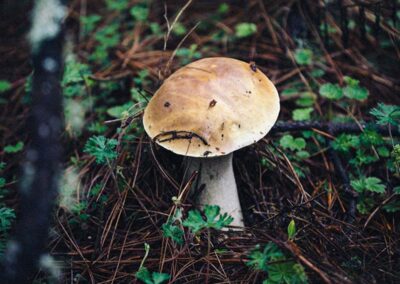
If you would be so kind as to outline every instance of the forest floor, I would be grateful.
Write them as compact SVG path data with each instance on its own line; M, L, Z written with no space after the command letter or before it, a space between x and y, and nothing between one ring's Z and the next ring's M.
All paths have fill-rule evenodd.
M59 198L54 214L48 247L64 283L168 283L341 283L400 283L400 149L398 136L400 121L400 13L398 1L324 1L280 1L165 1L114 1L71 0L66 23L65 70L63 84L66 131L63 135L64 159ZM153 144L143 130L141 119L144 107L165 78L178 68L198 58L224 56L252 62L272 80L280 94L281 103L280 122L330 122L357 126L355 130L312 127L274 130L259 142L234 153L234 165L246 226L244 230L219 231L209 224L198 230L188 224L188 220L201 225L202 221L190 219L190 214L197 214L183 179L184 159ZM28 140L25 125L29 112L31 67L26 36L30 24L25 12L5 19L0 49L0 244L2 251L18 214L18 193L19 171ZM53 274L42 272L37 275L35 283L50 283ZM21 9L29 10L29 3Z

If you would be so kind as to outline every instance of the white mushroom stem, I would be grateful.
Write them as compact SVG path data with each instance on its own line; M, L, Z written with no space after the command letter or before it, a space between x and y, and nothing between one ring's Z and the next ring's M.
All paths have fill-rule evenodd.
M243 217L238 194L236 183L233 170L232 159L233 155L232 153L224 156L208 158L188 158L188 172L189 177L193 171L199 171L198 186L205 185L205 187L198 198L198 202L201 207L207 204L212 205L217 205L221 208L221 213L227 213L235 219L231 224L233 226L243 226Z

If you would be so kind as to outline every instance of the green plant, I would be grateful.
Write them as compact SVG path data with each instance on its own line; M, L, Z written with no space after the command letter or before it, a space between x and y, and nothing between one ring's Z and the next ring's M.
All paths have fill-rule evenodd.
M220 210L219 206L213 205L205 205L204 209L204 213L205 219L203 217L200 211L196 210L192 210L188 212L188 217L182 222L183 226L187 227L195 234L206 228L222 229L224 227L228 226L234 219L226 213L220 215Z
M103 136L91 136L85 144L84 151L90 155L96 157L96 164L105 164L115 159L118 155L115 149L119 142L115 139L108 139Z
M174 25L172 30L173 34L177 35L178 36L184 36L187 32L187 30L185 26L180 22L176 22L175 25Z
M169 280L170 279L170 275L166 273L154 272L149 271L144 265L144 263L147 258L148 254L150 250L150 246L146 243L144 244L145 248L145 255L142 261L138 270L135 274L135 277L139 280L140 280L146 284L161 284Z
M91 74L90 67L86 64L81 63L77 61L72 57L70 57L65 61L65 66L63 78L61 83L63 90L64 96L70 98L75 97L79 97L84 95L86 91L86 85L91 85L91 80L88 78Z
M343 80L346 84L344 88L342 88L337 84L327 83L320 86L319 91L320 95L330 100L337 100L341 99L345 97L349 99L363 101L368 97L369 93L367 89L361 86L359 80L357 80L348 76L344 76Z
M175 243L179 244L183 244L183 240L184 232L180 227L176 225L182 223L182 213L181 209L178 208L173 216L166 223L162 225L163 236L169 238L171 238Z
M314 108L310 107L306 108L302 108L296 109L292 112L292 119L296 121L299 121L310 120L311 116L312 111L313 113Z
M144 22L148 19L149 13L149 8L148 8L146 3L139 3L131 8L130 11L131 16L137 21L140 22Z
M11 227L12 222L14 221L16 217L14 209L6 207L2 207L1 209L0 207L0 233L3 233L9 230Z
M343 96L343 91L338 84L327 83L322 85L321 85L319 89L319 92L321 96L326 98L330 100L338 100L342 98Z
M92 15L82 16L81 15L80 20L82 24L83 28L83 34L86 35L95 30L96 26L100 21L101 20L101 16L96 14L90 14Z
M288 239L291 240L293 239L296 233L296 228L295 221L292 219L289 224L287 229L288 235Z
M216 205L205 205L203 213L198 210L190 210L186 219L182 221L182 213L180 209L177 209L174 215L165 223L162 226L163 233L164 237L170 238L175 242L179 244L183 244L183 240L184 232L179 225L180 224L187 228L194 234L198 233L205 229L209 229L211 228L219 230L229 225L234 219L226 213L220 215L220 207Z
M364 100L368 97L369 93L367 89L363 87L360 86L359 81L348 76L344 76L344 80L346 84L347 84L343 90L344 95L349 99L360 100L360 101Z
M4 152L7 153L16 153L22 151L24 147L24 143L22 141L18 141L15 145L8 145L4 147Z
M296 63L300 65L311 65L313 58L313 53L311 49L296 49L294 56Z
M269 241L268 245L267 243L262 251L259 244L251 251L249 255L249 259L245 264L256 270L264 271L268 274L268 278L263 281L263 284L278 284L283 283L288 284L307 283L307 277L305 273L304 268L299 264L294 261L288 260L281 250L273 243Z
M391 125L396 126L400 125L400 106L392 105L387 105L382 103L378 103L377 107L373 108L370 112L370 114L374 116L376 118L376 122L381 125Z
M254 23L250 23L242 22L244 23L240 23L235 26L235 36L238 38L243 38L248 37L256 33L257 31L257 27Z
M374 177L361 177L361 178L350 181L352 186L357 192L361 193L367 191L378 193L384 193L386 188L386 186L382 183L381 179Z
M306 146L306 142L304 138L298 137L300 138L295 138L291 135L283 135L279 141L280 146L285 149L289 149L293 151L297 150L298 151L303 150Z
M10 82L9 84L9 82L4 80L0 80L0 93L2 93L8 91L11 87L12 86Z
M8 238L9 231L13 222L14 222L16 217L14 209L6 207L2 205L3 207L0 208L0 256L3 254L6 247L6 243Z
M117 0L119 1L111 0L106 0L107 9L112 10L118 11L120 12L124 10L127 10L129 5L130 0Z
M176 55L178 57L179 57L184 65L189 63L190 62L194 59L198 59L201 58L201 54L198 50L197 52L198 45L196 44L191 44L189 48L181 48L177 50Z

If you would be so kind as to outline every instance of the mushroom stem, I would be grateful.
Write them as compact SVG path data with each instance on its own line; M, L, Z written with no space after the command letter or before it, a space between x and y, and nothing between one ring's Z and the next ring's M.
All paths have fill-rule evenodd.
M198 186L205 185L205 187L198 198L198 202L201 207L207 204L212 205L217 205L221 208L221 213L227 213L235 219L231 224L233 226L244 226L243 221L243 217L240 203L235 179L233 169L232 161L233 153L223 156L208 158L188 158L188 173L190 174L194 171L199 171Z

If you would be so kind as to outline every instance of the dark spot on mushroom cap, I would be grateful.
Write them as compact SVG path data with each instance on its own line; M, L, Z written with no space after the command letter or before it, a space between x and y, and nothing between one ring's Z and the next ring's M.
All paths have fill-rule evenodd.
M241 126L242 125L238 124L238 128L241 128Z
M209 107L210 108L211 108L215 106L217 102L214 98L211 102L210 100Z
M213 152L210 151L205 151L203 154L203 156L207 157L209 155Z
M170 103L168 101L164 103L164 107L169 107L170 105Z
M218 151L220 150L218 147L214 148Z
M255 62L251 61L253 62L250 62L250 67L253 72L257 72L257 68Z

